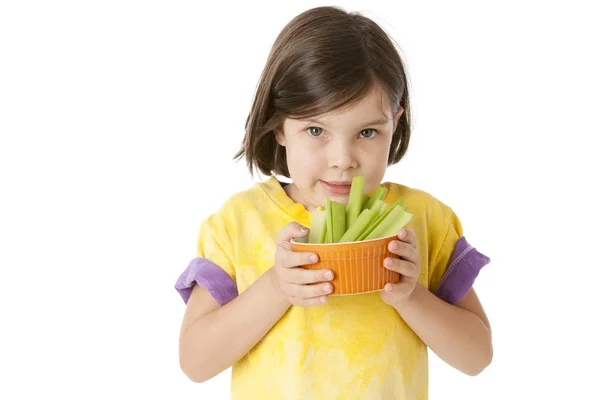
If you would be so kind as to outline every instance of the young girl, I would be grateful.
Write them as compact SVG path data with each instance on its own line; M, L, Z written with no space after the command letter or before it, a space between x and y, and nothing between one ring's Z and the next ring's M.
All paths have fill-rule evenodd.
M174 285L187 305L180 336L180 363L183 371L194 383L208 380L232 365L232 399L426 399L428 395L427 346L446 362L466 374L476 375L490 364L492 357L491 333L486 315L471 285L489 258L475 250L464 238L461 225L453 210L426 192L395 183L386 183L388 205L402 198L413 216L407 228L398 233L398 240L390 243L390 250L402 258L385 260L384 267L402 274L399 284L388 283L381 292L347 296L330 296L332 271L311 271L297 266L317 261L315 254L291 252L289 240L308 235L311 212L325 204L325 198L346 203L353 176L365 176L365 191L371 193L381 182L387 167L399 162L407 150L410 136L409 96L403 63L391 40L377 24L365 17L327 6L302 12L283 29L271 50L246 125L246 134L237 158L245 156L251 174L255 168L270 178L234 195L216 212L202 223L195 257ZM277 180L277 174L291 179L289 185Z

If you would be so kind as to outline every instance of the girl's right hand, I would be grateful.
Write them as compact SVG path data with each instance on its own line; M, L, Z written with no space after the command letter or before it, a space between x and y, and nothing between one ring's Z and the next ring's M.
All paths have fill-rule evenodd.
M275 255L275 263L270 271L273 283L278 293L290 303L297 306L306 306L321 305L327 302L327 296L332 290L331 283L326 283L333 279L333 272L326 270L309 270L298 266L300 265L313 264L318 261L318 255L308 252L292 252L290 241L295 238L300 238L308 235L308 229L293 221L286 226L277 234L277 247Z

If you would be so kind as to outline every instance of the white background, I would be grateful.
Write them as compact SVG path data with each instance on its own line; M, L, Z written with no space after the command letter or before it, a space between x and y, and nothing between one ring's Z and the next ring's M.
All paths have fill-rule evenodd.
M194 254L199 223L232 194L253 184L243 162L233 163L258 78L274 38L293 16L321 2L248 2L243 4L158 1L49 2L5 1L0 4L0 308L0 399L60 398L64 399L229 398L229 370L201 385L190 382L179 369L177 341L184 305L172 285ZM597 383L599 345L597 285L599 276L598 240L597 151L600 72L597 14L583 2L436 2L387 0L333 3L375 18L397 40L409 71L414 121L412 142L405 160L389 170L385 178L428 191L454 208L461 219L469 241L493 260L480 274L476 288L492 323L495 348L494 363L478 377L463 376L431 354L430 399L483 399L600 398Z

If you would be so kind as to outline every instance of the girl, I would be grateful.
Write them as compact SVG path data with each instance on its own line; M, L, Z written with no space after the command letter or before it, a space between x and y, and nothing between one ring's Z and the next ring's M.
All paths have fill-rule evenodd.
M297 266L316 261L316 254L290 252L290 240L308 235L311 211L324 204L326 198L346 204L353 176L365 176L365 191L370 193L381 183L387 167L399 162L407 150L410 136L409 96L403 63L391 40L376 23L360 15L325 6L306 11L292 20L279 35L267 60L247 122L245 138L236 158L245 157L251 174L256 169L270 178L234 195L201 225L196 255L175 284L187 306L180 334L180 363L183 371L194 383L208 380L232 365L232 399L426 399L428 395L427 346L452 367L472 376L480 373L493 359L490 326L472 285L481 268L490 260L467 243L459 220L453 210L426 192L395 183L386 183L388 205L402 198L414 217L389 248L402 259L386 259L384 267L402 274L399 284L388 283L381 292L350 296L330 296L332 271L310 271ZM280 182L275 175L290 177L291 184Z

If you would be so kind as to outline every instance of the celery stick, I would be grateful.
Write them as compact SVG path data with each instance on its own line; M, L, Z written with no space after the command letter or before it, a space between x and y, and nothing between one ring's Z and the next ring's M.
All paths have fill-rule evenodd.
M387 211L387 207L386 203L382 200L377 200L373 205L371 208L377 215L381 215L379 214L384 213Z
M364 193L362 194L361 205L361 212L364 208L365 210L365 205L366 205L370 198L368 194Z
M364 176L355 176L352 181L350 194L349 195L346 226L346 229L349 229L355 222L359 216L361 212L362 208L362 201L364 193Z
M391 236L398 233L402 228L408 224L413 215L407 212L400 206L395 206L389 214L384 219L364 240L369 240L384 237Z
M339 242L353 242L369 224L373 220L376 215L372 210L367 209L363 210L353 225L346 232L340 239Z
M396 201L396 202L392 204L388 210L388 214L390 212L393 207L398 206L402 208L406 211L407 211L407 207L405 205L404 201L401 199L400 199Z
M392 208L388 208L382 212L380 212L370 225L362 232L361 236L357 238L357 241L363 240L381 223L390 212L391 212Z
M365 231L369 229L369 228L373 223L376 219L378 215L372 210L368 210L372 212L369 219L366 224L362 227L356 236L352 237L352 241L358 241L358 238L362 236Z
M326 234L325 243L333 243L333 216L332 203L330 199L326 197L326 209L325 207L326 215Z
M406 211L408 211L408 208L405 203L402 199L400 199L396 201L397 202L393 204L395 205L397 204L401 207Z
M368 240L383 237L382 234L390 224L394 220L399 220L404 213L404 211L401 207L395 206L382 218L379 218L372 224L368 230L361 235L360 240Z
M346 230L346 206L345 204L332 201L331 203L332 213L332 243L337 243L344 234Z
M385 210L385 212L379 214L379 216L375 220L361 236L357 239L358 241L363 240L383 221L396 206L401 207L406 210L403 200L397 200L393 205Z
M318 239L320 240L316 243L322 243L320 244L326 243L327 235L327 220L325 211L322 213L324 214L322 226L322 229L320 237Z
M379 186L370 197L368 201L364 207L366 209L371 209L371 208L377 200L383 200L386 195L388 191L388 189L384 186Z
M325 216L325 211L313 211L311 215L311 220L310 231L308 241L310 243L320 243L321 241L322 232L324 228Z
M384 212L380 214L378 220L374 223L377 224L383 220L392 210L396 206L400 207L405 211L407 211L407 207L404 205L404 201L402 200L398 200L388 208L386 203L386 208ZM373 228L377 226L375 225L374 224Z

